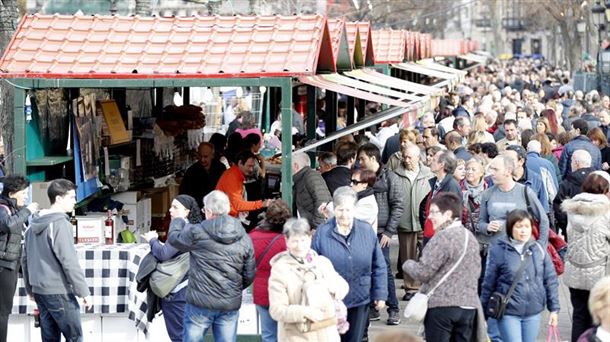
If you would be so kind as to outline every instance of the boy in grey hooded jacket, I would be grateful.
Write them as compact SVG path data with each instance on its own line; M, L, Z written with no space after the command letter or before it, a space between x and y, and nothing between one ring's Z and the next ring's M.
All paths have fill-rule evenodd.
M40 314L41 335L43 341L58 341L62 333L67 341L82 341L82 331L80 319L80 307L75 296L83 298L84 305L90 307L89 292L73 243L72 227L66 213L73 210L75 202L75 185L70 181L62 179L52 181L48 189L48 194L51 204L49 209L40 211L38 215L33 216L30 226L25 234L25 246L22 258L23 276L27 293L35 298Z

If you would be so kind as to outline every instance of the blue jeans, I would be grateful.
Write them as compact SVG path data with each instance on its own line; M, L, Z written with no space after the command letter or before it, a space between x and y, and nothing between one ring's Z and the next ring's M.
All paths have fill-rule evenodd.
M497 322L504 341L517 342L525 342L536 341L539 330L541 318L541 313L535 315L524 317L505 315L502 319Z
M236 341L237 335L237 330L239 311L224 311L204 309L187 303L185 307L184 318L184 342L203 342L210 327L212 328L213 336L215 342L232 342Z
M64 294L48 295L34 294L34 298L39 310L40 316L41 337L43 342L60 342L62 333L67 342L83 342L83 337L80 316L80 307L76 297L72 294Z
M187 288L186 287L175 293L171 293L160 301L167 332L172 342L183 342L183 332L184 312L186 292Z
M261 328L262 342L277 342L277 323L270 315L269 311L269 307L267 306L256 305L256 309L260 317L261 321Z
M398 300L396 294L394 278L391 266L390 259L390 246L388 246L381 248L385 261L387 268L388 295L386 303L388 307L387 312L399 312L400 310L398 303ZM380 241L382 234L378 234L378 238Z
M499 329L497 320L493 318L488 318L487 323L487 331L491 342L503 342L502 336Z

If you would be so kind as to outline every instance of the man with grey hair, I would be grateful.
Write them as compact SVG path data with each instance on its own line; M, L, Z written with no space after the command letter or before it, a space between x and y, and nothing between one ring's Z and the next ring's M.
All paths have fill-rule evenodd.
M253 281L256 269L252 242L246 233L239 220L229 215L230 207L229 199L225 193L215 190L204 197L205 215L206 220L198 224L192 224L181 218L173 219L170 225L168 241L174 247L181 251L190 253L189 283L187 287L186 304L184 311L184 327L185 341L199 341L204 339L209 329L212 329L215 340L234 341L236 337L239 310L242 302L242 293Z
M576 195L582 192L581 188L584 180L594 169L592 166L592 159L590 154L584 150L577 150L572 154L571 165L571 172L561 183L557 194L553 202L553 206L556 222L556 228L558 232L563 231L564 235L567 236L566 228L567 226L567 216L563 210L561 210L561 205L565 199L573 198Z
M310 225L313 229L325 221L324 215L317 210L323 204L331 201L331 195L327 186L322 176L310 167L310 159L308 155L304 153L295 153L292 157L293 191L293 199L297 214L301 217L307 219Z
M462 198L462 192L457 180L452 176L457 166L457 159L453 152L449 151L439 151L431 158L430 169L434 176L428 180L430 190L426 197L419 206L419 219L423 228L424 244L434 235L434 229L430 220L428 219L430 204L433 198L440 192L448 192L456 194L460 198Z
M428 167L420 163L420 150L418 146L414 144L409 144L401 148L401 162L392 169L400 179L405 193L404 202L405 209L401 217L398 227L399 251L399 265L398 269L399 275L403 274L405 294L402 300L409 300L419 288L420 284L407 275L402 273L402 266L406 260L417 260L418 253L417 249L419 237L423 228L420 222L420 215L419 208L422 201L424 200L431 189L429 180L434 176Z
M492 160L488 168L494 185L483 192L481 198L479 224L476 234L477 239L482 246L482 275L486 274L485 270L488 250L491 245L500 239L506 239L506 218L511 211L518 209L530 211L534 218L539 224L539 237L538 242L546 249L549 231L549 220L535 192L529 187L514 181L513 174L517 167L515 159L507 154L501 154ZM496 320L489 318L488 323L488 333L492 341L499 340L499 332ZM481 277L479 284L483 281ZM528 209L527 202L530 204Z
M527 145L527 152L525 164L528 171L540 174L541 179L548 196L548 200L551 201L555 198L559 184L558 178L560 177L559 169L555 167L551 161L541 156L541 143L536 140L530 140Z

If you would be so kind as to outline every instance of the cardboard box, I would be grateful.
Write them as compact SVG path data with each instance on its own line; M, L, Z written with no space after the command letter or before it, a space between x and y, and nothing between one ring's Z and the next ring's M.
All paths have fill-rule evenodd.
M50 207L50 202L47 194L47 190L50 182L31 182L31 201L38 203L41 209L45 209Z
M159 188L151 188L143 190L151 200L151 214L154 216L165 216L168 212L170 207L173 200L179 193L179 186L175 185L170 185L170 186Z
M120 192L113 195L110 197L114 200L126 204L135 204L141 199L142 195L142 193L138 191L123 191L125 192Z
M106 215L89 215L85 216L77 216L78 240L79 243L91 243L104 244L104 222L106 218Z
M104 244L105 242L104 230L105 226L105 221L107 217L107 213L90 213L89 215L83 216L77 216L78 238L78 243L91 243ZM120 232L127 228L120 218L113 215L114 229L113 244L117 241L118 236Z

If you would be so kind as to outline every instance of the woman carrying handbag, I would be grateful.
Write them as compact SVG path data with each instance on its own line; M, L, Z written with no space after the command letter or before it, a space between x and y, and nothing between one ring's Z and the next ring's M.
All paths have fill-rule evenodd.
M423 282L420 291L411 301L428 296L428 309L425 315L424 326L426 340L435 342L454 341L458 342L487 341L486 329L477 292L477 287L481 266L478 243L473 234L462 226L461 222L462 208L459 197L452 193L440 193L431 201L429 218L436 232L424 249L419 261L408 260L403 265L403 271L414 279Z
M488 263L483 282L481 298L487 316L494 318L498 321L498 325L503 341L518 342L535 342L538 335L542 313L546 306L550 312L549 319L549 325L556 326L558 321L559 302L558 293L558 279L551 258L543 247L532 236L533 218L527 211L518 209L510 212L507 217L506 228L508 238L499 240L490 250L488 257Z

